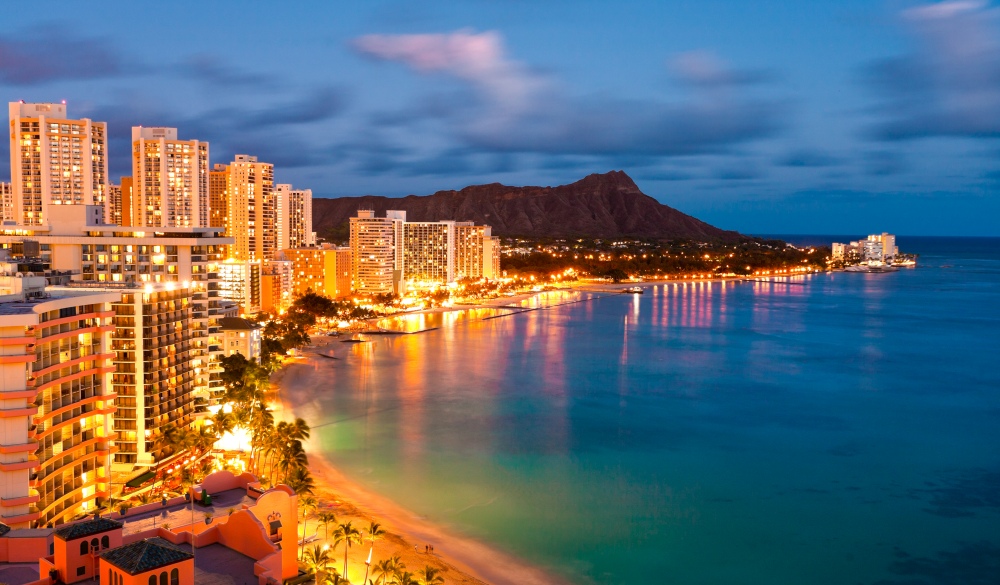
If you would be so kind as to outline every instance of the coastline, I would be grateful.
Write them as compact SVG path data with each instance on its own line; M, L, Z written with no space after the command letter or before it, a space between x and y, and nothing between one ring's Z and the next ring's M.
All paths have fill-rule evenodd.
M406 563L406 570L415 573L426 565L441 569L447 584L474 585L569 585L570 581L498 549L439 525L374 492L348 477L307 442L306 449L310 459L310 469L316 482L315 496L321 504L320 510L334 510L338 523L351 520L361 531L367 531L369 522L378 522L386 532L384 539L376 542L372 566L380 560L397 555ZM272 387L277 387L277 401L272 405L276 419L292 418L295 412L288 402L285 393L294 391L285 380L291 370L295 377L304 375L314 379L311 383L323 383L315 367L321 361L315 352L333 341L311 346L292 362L282 366L271 378ZM370 541L366 540L364 544L353 547L349 553L349 576L352 583L361 582L364 576L364 563L369 551ZM314 534L322 536L323 531L314 518L306 525L307 539ZM331 539L331 551L335 566L340 570L343 556L341 547L333 548ZM424 552L424 545L434 545L434 552ZM322 537L305 545L324 544Z

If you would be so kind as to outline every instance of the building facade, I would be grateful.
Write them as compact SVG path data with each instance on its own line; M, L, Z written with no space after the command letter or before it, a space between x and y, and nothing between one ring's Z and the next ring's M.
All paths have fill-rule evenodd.
M312 230L312 190L294 190L290 184L277 184L275 188L275 199L277 238L278 251L293 248L301 248L315 245L315 234Z
M111 382L113 367L112 339L114 312L111 304L121 299L119 294L72 291L50 292L47 297L0 303L0 395L4 408L0 423L0 522L17 529L62 523L93 509L97 499L110 496L111 458L115 436L111 427L115 397Z
M225 357L238 353L249 360L259 360L261 353L261 327L243 318L225 318L220 321L223 337L223 350Z
M132 198L134 226L165 228L180 227L207 227L209 223L209 209L208 174L209 146L207 142L195 140L178 140L177 128L151 127L132 127L133 194Z
M219 264L220 290L220 298L230 301L240 306L240 314L251 315L261 312L261 291L262 261L239 261L231 258Z
M284 255L292 264L293 295L301 295L310 290L335 299L350 296L352 284L352 252L350 247L335 247L329 244L319 247L290 249L284 251Z
M289 260L274 260L263 265L261 280L261 310L270 313L279 313L287 309L293 300L294 288L294 263Z
M5 221L16 221L14 210L13 195L12 185L8 182L0 182L0 222Z
M405 220L405 211L388 211L385 218L376 218L373 210L359 210L357 216L350 219L350 242L352 269L352 289L358 293L379 294L391 293L402 294L404 286L403 281L404 250L402 245Z
M226 189L226 235L233 238L234 242L229 249L229 257L238 260L251 260L262 261L272 259L277 251L277 230L275 220L275 200L273 190L273 164L258 162L256 156L236 155L235 160L227 166Z
M456 258L455 233L455 221L440 221L438 222L405 222L403 238L405 280L408 288L422 288L436 284L455 281L455 262Z
M10 153L12 180L13 219L20 225L36 226L48 223L51 208L55 206L98 205L105 212L108 180L107 141L106 123L83 119L68 119L66 104L11 102L9 106L10 122Z

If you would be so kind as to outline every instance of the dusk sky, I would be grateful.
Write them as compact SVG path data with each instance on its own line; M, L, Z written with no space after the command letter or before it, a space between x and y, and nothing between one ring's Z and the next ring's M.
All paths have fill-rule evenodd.
M473 184L556 185L615 168L628 172L647 195L718 226L748 233L892 233L939 235L1000 235L1000 7L989 2L957 1L934 3L871 0L631 2L472 0L460 2L200 2L173 0L151 6L141 2L35 2L6 12L0 26L0 89L5 101L67 101L71 116L109 122L112 180L129 173L130 129L132 125L177 126L181 138L209 140L212 162L228 162L235 153L253 154L276 165L276 180L313 189L315 196L424 194ZM9 178L8 141L0 143L0 181Z

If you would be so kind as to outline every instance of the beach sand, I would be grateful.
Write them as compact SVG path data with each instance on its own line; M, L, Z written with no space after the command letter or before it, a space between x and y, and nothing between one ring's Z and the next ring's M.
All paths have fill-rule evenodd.
M406 570L415 573L427 566L441 569L446 584L538 585L565 584L569 582L502 551L434 524L421 516L366 488L343 474L307 444L311 471L316 481L315 495L320 504L320 510L333 510L337 517L337 523L351 521L356 528L366 532L371 521L378 522L386 532L385 538L375 542L372 566L381 560L398 555L406 565ZM274 374L271 380L279 401L273 405L276 419L291 419L295 416L287 402L287 394L298 388L311 388L327 383L320 366L325 359L315 355L337 340L317 337L312 345ZM365 562L372 544L367 539L363 545L354 545L349 551L348 576L351 583L362 583L365 575ZM312 515L307 525L307 538L317 535L317 539L306 542L306 547L325 544L324 531ZM333 547L332 538L329 542L335 569L343 570L343 546ZM435 552L425 552L425 545L432 545ZM370 572L369 580L376 577Z

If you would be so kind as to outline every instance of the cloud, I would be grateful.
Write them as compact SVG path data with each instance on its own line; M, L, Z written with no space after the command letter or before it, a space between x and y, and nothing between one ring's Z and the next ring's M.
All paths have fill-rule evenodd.
M906 170L906 163L902 156L897 153L888 151L875 151L867 154L863 160L867 173L874 176L887 176L899 174Z
M956 0L918 6L904 11L900 17L905 28L917 43L911 54L878 62L867 68L866 79L883 100L875 111L882 117L873 127L874 136L884 140L900 140L938 136L976 137L1000 137L1000 29L997 25L1000 12L985 2Z
M806 148L792 150L776 160L777 165L791 167L824 167L831 166L840 162L837 158L822 151Z
M287 103L275 105L261 110L255 115L249 118L246 122L258 127L314 123L332 118L343 111L346 103L345 93L341 90L331 87L320 87L309 90L297 99Z
M46 26L30 30L20 35L0 36L0 81L13 85L36 85L54 81L98 79L119 76L135 70L120 58L121 51L113 47L106 39L81 37L60 26Z
M183 75L201 82L226 88L243 87L269 87L273 85L273 78L269 76L248 73L226 64L216 56L206 53L199 53L186 58L177 66L177 70Z
M781 104L749 98L738 87L752 82L758 75L735 71L707 53L686 54L675 60L675 69L689 95L678 101L632 101L601 98L586 99L569 95L556 80L539 74L508 56L500 33L461 31L446 34L370 35L356 39L352 46L362 54L375 59L402 63L420 75L444 75L462 83L469 92L452 96L446 107L441 107L442 96L436 102L439 107L427 116L443 124L455 140L477 151L496 153L535 153L549 155L641 155L659 157L724 151L733 145L774 135L783 125ZM407 116L381 115L380 121L398 122ZM419 115L419 111L409 108L405 115Z

